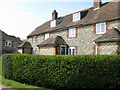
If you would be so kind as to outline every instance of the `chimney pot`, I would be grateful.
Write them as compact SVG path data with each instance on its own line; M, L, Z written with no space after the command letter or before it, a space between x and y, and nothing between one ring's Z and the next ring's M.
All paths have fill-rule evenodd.
M52 13L52 20L54 20L58 18L58 14L55 9Z

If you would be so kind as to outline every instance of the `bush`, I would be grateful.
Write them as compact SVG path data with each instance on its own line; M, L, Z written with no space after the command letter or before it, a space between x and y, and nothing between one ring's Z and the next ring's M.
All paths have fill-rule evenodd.
M40 86L46 87L57 88L115 88L120 87L120 56L118 55L88 55L68 56L69 55L63 56L59 55L54 56L34 55L14 54L16 55L4 55L3 58L3 66L4 76L9 79L14 79L12 80L18 81L24 83Z

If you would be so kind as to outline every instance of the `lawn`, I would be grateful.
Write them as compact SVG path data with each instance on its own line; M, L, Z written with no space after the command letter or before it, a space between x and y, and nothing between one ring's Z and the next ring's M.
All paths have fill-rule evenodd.
M9 80L3 77L2 74L2 61L0 56L0 84L2 84L6 86L8 86L12 88L18 88L19 90L24 88L28 89L26 88L30 89L34 89L45 90L51 90L53 89L49 89L41 87L33 86L24 84L11 80Z

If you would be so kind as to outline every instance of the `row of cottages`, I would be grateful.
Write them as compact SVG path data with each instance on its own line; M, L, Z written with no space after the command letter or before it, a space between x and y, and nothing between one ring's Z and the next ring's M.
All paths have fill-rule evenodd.
M33 54L46 55L83 55L102 54L120 54L120 27L119 29L120 23L120 12L119 7L120 1L118 0L118 2L111 1L103 4L101 0L94 0L94 6L83 10L78 11L68 15L60 17L58 17L58 14L55 9L52 14L52 20L46 22L40 26L36 28L33 32L28 35L27 38L28 42L32 45L33 49L32 52Z
M20 38L10 35L7 34L1 30L0 31L0 57L2 54L11 53L16 53L18 49L17 50L17 46L21 44L22 42L20 39Z

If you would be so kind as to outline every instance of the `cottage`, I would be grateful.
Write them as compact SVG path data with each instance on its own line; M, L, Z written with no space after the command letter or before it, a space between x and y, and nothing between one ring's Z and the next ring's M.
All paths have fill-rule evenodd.
M4 32L0 30L0 57L2 54L9 53L16 53L17 51L17 46L23 42L21 41L20 38L10 35L9 35Z
M33 48L33 54L48 55L83 55L102 54L120 54L120 27L119 29L120 23L120 11L119 9L120 1L114 2L114 0L110 2L104 3L102 3L102 0L94 0L94 6L83 10L78 11L68 15L62 17L58 17L58 12L55 10L53 11L52 16L52 20L46 22L40 26L36 28L33 32L30 33L27 37L28 42L30 42Z

